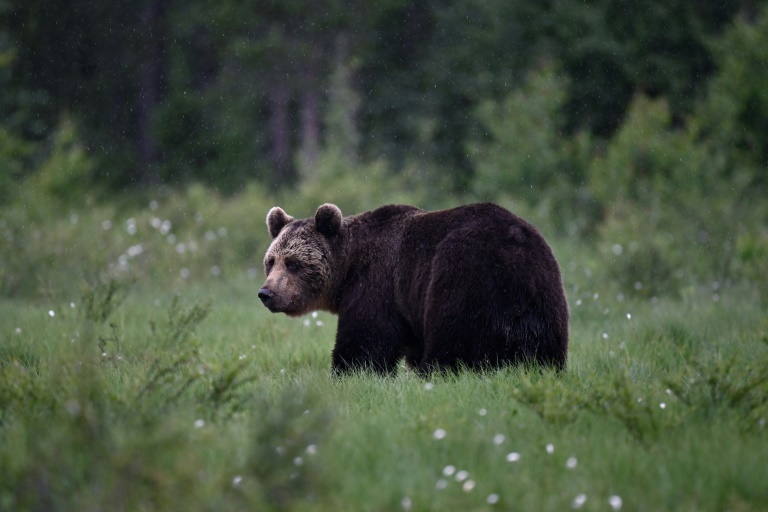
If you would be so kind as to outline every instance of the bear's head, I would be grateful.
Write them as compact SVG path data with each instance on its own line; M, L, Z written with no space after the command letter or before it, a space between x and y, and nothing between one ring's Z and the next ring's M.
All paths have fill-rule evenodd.
M343 219L340 209L332 204L324 204L317 209L314 218L296 219L288 215L279 207L274 207L269 211L266 219L269 232L273 240L266 253L264 260L266 280L258 295L266 307L273 312L281 312L291 316L299 316L318 309L331 310L331 289L334 275L335 253Z

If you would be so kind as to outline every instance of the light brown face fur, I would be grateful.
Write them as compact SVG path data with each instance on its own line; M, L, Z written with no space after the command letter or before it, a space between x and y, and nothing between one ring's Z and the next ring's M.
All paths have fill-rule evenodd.
M291 316L299 316L318 309L330 310L330 301L329 294L331 271L329 260L329 246L324 236L315 230L312 221L292 221L286 224L272 242L266 253L264 260L264 270L267 277L262 290L268 290L272 296L263 302L272 312L281 312Z

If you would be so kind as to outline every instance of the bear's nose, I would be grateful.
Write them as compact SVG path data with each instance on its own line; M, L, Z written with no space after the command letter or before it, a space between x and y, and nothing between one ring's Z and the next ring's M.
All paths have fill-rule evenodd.
M268 300L273 298L275 294L268 288L264 287L266 288L261 288L258 293L258 296L262 301L265 305Z

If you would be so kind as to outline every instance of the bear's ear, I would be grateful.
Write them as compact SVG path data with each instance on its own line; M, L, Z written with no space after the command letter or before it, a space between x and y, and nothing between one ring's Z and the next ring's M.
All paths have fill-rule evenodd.
M326 203L318 208L315 215L315 223L317 231L327 237L334 236L338 231L341 225L342 219L342 211L335 205Z
M269 210L266 221L270 235L273 239L276 238L283 227L294 220L294 218L287 214L279 207L274 207Z

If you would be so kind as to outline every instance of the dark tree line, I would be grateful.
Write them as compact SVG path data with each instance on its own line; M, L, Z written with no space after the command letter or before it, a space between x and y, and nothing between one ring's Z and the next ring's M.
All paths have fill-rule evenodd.
M481 137L474 111L481 101L501 97L520 84L532 68L554 61L570 82L564 131L585 130L599 137L609 137L621 123L634 94L668 97L673 117L683 120L715 70L709 41L737 16L755 16L763 2L756 0L651 0L644 2L586 1L433 0L358 2L350 0L253 0L216 2L159 0L124 2L6 0L0 3L0 73L2 126L26 141L44 141L55 129L64 112L78 123L86 146L100 159L97 180L116 187L200 181L228 190L254 178L275 187L296 183L301 168L312 169L325 139L330 117L342 118L360 138L345 146L352 159L383 157L397 165L417 155L445 169L458 188L473 171L466 149L466 140ZM330 101L341 87L353 91L355 100Z

